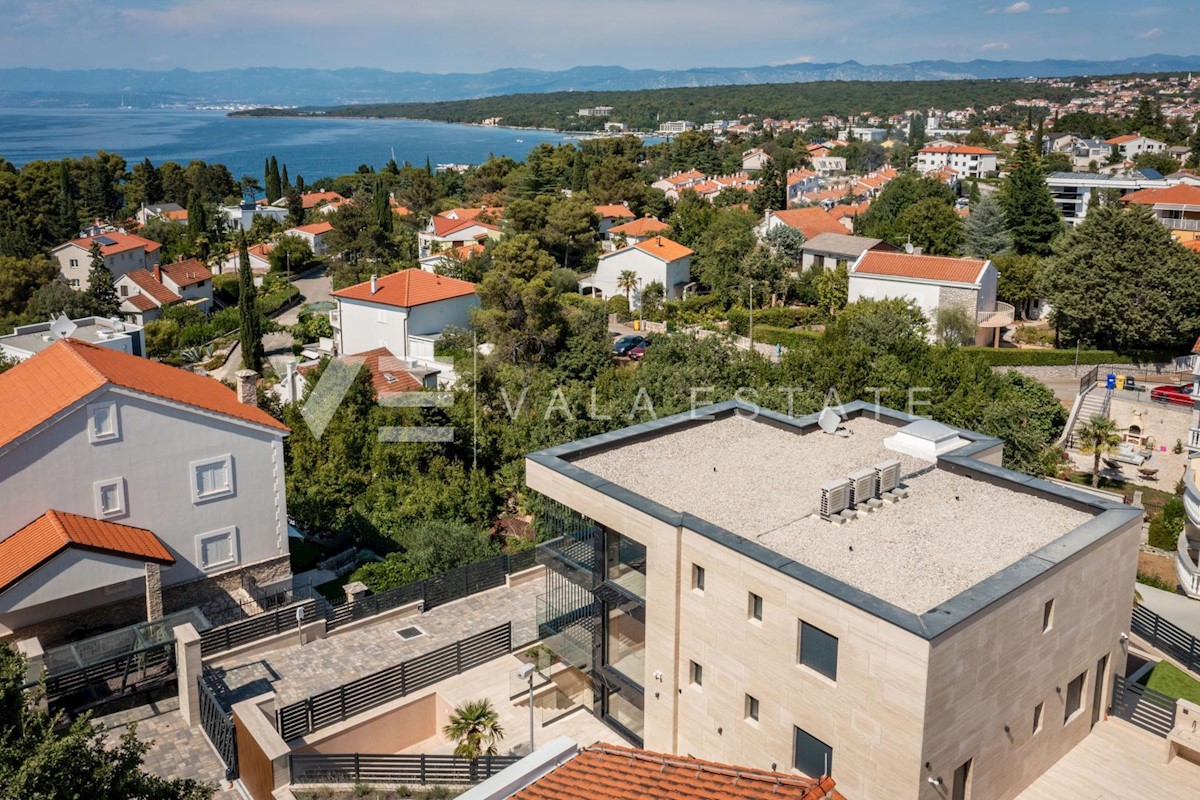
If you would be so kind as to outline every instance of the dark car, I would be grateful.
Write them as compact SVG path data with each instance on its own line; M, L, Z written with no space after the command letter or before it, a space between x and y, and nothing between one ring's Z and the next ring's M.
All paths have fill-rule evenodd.
M1194 384L1189 383L1178 385L1158 386L1151 390L1150 396L1153 401L1193 407Z
M644 357L646 350L651 343L649 339L644 339L641 343L630 350L627 356L632 360L639 361Z
M613 354L616 356L629 356L631 350L647 341L643 337L636 335L626 335L617 340L613 345Z

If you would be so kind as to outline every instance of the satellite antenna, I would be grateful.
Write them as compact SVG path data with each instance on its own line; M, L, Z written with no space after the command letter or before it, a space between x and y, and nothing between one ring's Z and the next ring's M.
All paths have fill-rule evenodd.
M65 339L71 336L77 329L77 325L64 314L60 314L60 316L51 324L50 331L57 339Z
M841 420L840 416L831 407L825 407L820 414L818 418L818 424L822 431L832 435L836 433Z

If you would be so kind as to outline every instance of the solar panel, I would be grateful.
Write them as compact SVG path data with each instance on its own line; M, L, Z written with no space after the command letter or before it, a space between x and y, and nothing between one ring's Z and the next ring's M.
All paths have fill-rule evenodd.
M113 239L107 236L96 236L93 241L103 246L109 246L118 243Z

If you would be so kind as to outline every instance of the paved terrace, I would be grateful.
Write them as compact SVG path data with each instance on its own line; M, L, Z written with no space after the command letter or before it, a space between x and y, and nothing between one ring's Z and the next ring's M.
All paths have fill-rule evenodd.
M265 654L211 661L208 675L224 686L222 700L228 705L271 691L276 693L278 706L283 706L389 667L510 621L514 624L514 645L535 637L536 596L544 591L544 581L537 580L512 588L502 587L470 596L405 619L391 619L301 645L295 644ZM403 640L395 631L414 624L425 631L425 636Z
M575 465L671 509L690 514L731 531L906 610L920 615L1088 521L1092 515L1059 503L937 469L933 464L887 450L882 442L899 428L865 415L845 423L850 435L844 438L815 432L801 434L735 415L574 460ZM820 485L879 462L899 458L903 483L911 488L910 497L838 527L819 518Z

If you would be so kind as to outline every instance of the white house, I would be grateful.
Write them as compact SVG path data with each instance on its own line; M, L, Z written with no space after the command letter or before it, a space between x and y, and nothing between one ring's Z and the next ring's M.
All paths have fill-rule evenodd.
M333 230L333 226L328 220L315 223L307 224L285 230L282 235L294 236L306 242L314 255L323 257L327 252L326 239Z
M143 330L141 326L122 321L116 318L90 317L71 320L61 315L57 320L15 327L12 334L0 336L0 354L14 360L23 361L41 352L62 339L69 337L136 356L145 356Z
M845 234L847 229L836 218L823 208L818 206L811 206L784 210L773 210L767 212L762 223L757 226L756 231L760 237L766 234L776 227L785 226L793 228L801 232L808 241L822 233Z
M607 237L602 243L603 248L607 250L616 250L623 246L633 245L662 234L671 228L668 224L649 216L645 216L610 228Z
M160 317L162 308L182 302L184 297L168 287L152 273L142 268L122 275L114 283L120 302L120 312L125 320L137 325L143 325Z
M384 347L399 358L430 362L434 360L434 343L444 329L451 326L464 329L469 326L471 309L479 305L474 283L415 269L407 269L333 292L338 308L331 317L340 354L353 355Z
M827 270L836 268L839 264L849 264L854 262L864 253L871 250L896 251L895 247L880 239L848 235L844 233L826 233L819 234L805 241L802 250L802 268L806 270L812 267L816 267Z
M189 259L159 266L153 274L166 288L182 297L183 301L196 306L206 314L212 309L213 299L212 273L199 259Z
M418 260L418 264L423 271L433 273L448 274L468 259L482 255L486 250L484 245L477 243L471 243L462 246L433 253Z
M844 174L847 168L846 158L841 156L826 156L816 156L811 159L813 168L820 177L829 177Z
M1122 161L1131 161L1143 153L1156 153L1166 151L1167 144L1135 133L1112 138L1104 141Z
M119 232L110 232L95 236L74 239L51 249L51 255L59 262L60 276L70 287L83 291L88 289L88 276L91 266L91 250L93 242L99 245L106 267L115 279L131 271L139 269L150 270L159 263L161 244L135 235Z
M176 222L187 222L187 212L180 204L172 203L150 204L152 205L143 204L135 214L135 218L140 225L146 225L154 218L161 218Z
M787 178L787 203L792 204L800 202L803 196L808 193L818 191L821 187L820 177L815 171L804 168L789 171Z
M595 205L594 211L599 223L598 232L601 240L606 240L611 229L637 217L627 205L619 204Z
M762 148L755 147L745 151L742 155L742 170L747 171L754 171L763 169L771 159L770 155L765 152Z
M1161 189L1172 185L1169 181L1160 177L1150 177L1136 170L1119 174L1083 173L1079 172L1055 172L1047 175L1046 180L1055 203L1067 224L1075 226L1084 220L1091 205L1107 194L1114 192L1122 196L1145 189Z
M985 148L949 142L937 142L925 146L917 154L916 169L922 174L939 171L947 167L952 169L961 176L979 178L998 170L998 153Z
M619 250L601 255L596 271L580 280L579 285L581 294L601 299L625 295L625 290L618 285L620 276L624 271L634 271L639 285L630 294L632 308L638 308L641 302L641 293L649 285L656 282L663 287L665 299L679 299L684 288L690 281L690 260L694 252L686 247L660 235Z
M271 266L269 256L275 246L269 242L252 245L247 248L252 271L257 274L264 274L270 271ZM233 250L223 256L218 264L218 272L222 274L236 273L240 265L239 250Z
M418 233L419 257L424 257L441 250L459 247L488 238L497 239L502 235L500 227L489 220L499 218L502 209L457 209L432 217L426 227ZM458 212L476 212L471 214Z
M990 260L930 256L867 249L851 267L849 275L848 300L903 298L913 301L930 321L930 335L932 339L938 310L950 306L959 306L977 323L976 344L997 343L1003 327L1012 323L1015 314L1011 305L996 302L998 272Z
M256 406L253 373L241 375L238 393L213 379L71 338L55 344L0 375L0 565L0 638L37 636L49 644L81 626L108 627L161 617L164 612L229 600L250 577L263 586L290 579L282 440L288 429Z
M219 207L218 211L225 218L227 226L231 228L235 227L245 230L250 230L256 217L267 217L282 225L289 214L287 207L283 207L247 202L241 204Z

